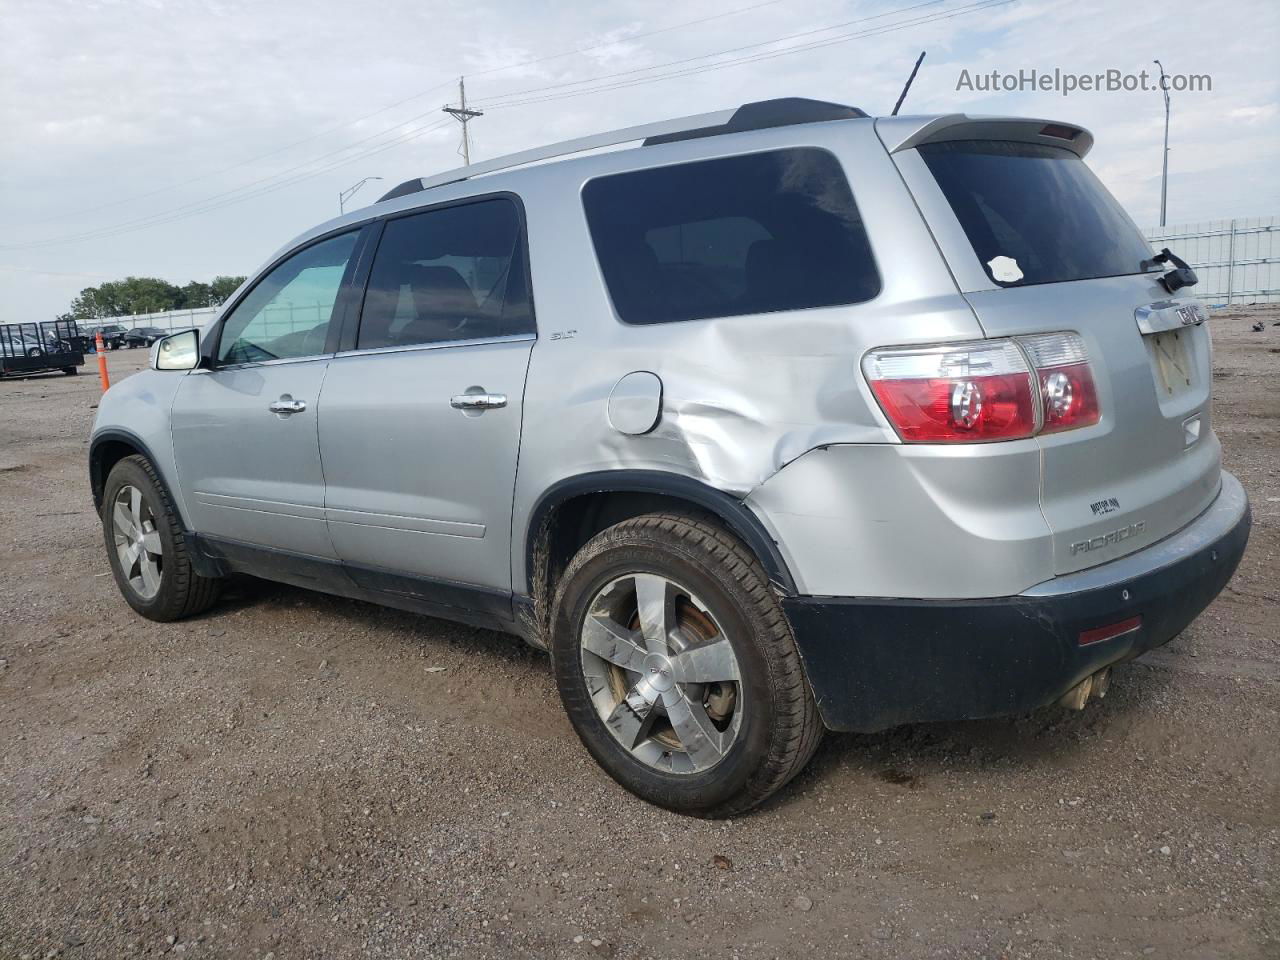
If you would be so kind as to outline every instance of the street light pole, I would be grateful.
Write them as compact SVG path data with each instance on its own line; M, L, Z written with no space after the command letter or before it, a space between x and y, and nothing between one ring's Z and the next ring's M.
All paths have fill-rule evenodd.
M345 211L344 207L346 201L350 199L365 183L375 180L381 180L384 178L377 176L373 176L364 178L349 188L339 192L338 196L341 216Z
M1160 69L1160 85L1164 100L1165 111L1164 139L1162 173L1160 215L1160 226L1164 227L1166 222L1167 181L1168 173L1168 156L1169 148L1168 143L1170 115L1170 100L1166 75L1161 63L1158 59L1153 61Z

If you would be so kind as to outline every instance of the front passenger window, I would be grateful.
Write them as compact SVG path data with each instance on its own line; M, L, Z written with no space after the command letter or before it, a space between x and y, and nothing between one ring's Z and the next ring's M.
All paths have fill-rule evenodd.
M233 310L224 323L219 341L218 360L225 364L307 357L324 353L336 301L344 281L358 234L354 231L314 244L282 262L262 278L251 291Z
M509 199L499 198L445 207L390 220L385 227L371 270L357 341L358 350L499 337L534 332L527 291L521 223L516 205Z

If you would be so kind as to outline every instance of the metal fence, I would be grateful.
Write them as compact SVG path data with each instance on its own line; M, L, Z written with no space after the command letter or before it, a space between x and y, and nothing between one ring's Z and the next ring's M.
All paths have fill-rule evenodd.
M1193 294L1213 305L1280 302L1280 225L1276 217L1208 221L1145 229L1144 234L1157 251L1166 246L1193 266L1200 280Z
M259 336L274 338L289 334L310 331L325 320L332 311L332 301L327 303L274 305L264 309L261 316L262 328L256 330ZM127 329L151 327L167 331L195 329L202 329L218 315L220 307L204 308L125 316L82 321L83 324L117 324Z
M142 327L153 327L168 331L196 328L203 329L217 314L220 308L216 307L192 309L117 317L110 317L93 320L80 320L81 324L86 326L100 324L118 324L127 329Z

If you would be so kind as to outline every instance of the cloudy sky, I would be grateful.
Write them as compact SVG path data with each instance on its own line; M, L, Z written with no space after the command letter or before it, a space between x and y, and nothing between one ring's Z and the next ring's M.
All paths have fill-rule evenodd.
M791 94L838 101L888 114L918 51L929 53L903 112L1004 113L1063 119L1089 126L1098 139L1090 162L1142 226L1157 223L1163 112L1159 92L987 92L956 88L963 76L1023 70L1138 73L1159 57L1172 74L1209 74L1213 90L1173 94L1169 222L1280 214L1279 6L1272 0L1169 1L1156 6L1084 0L772 0L713 0L528 3L487 0L385 0L364 6L330 0L0 0L5 46L0 67L0 322L52 319L82 287L129 274L161 276L176 282L250 271L289 237L337 213L337 192L366 176L383 176L357 196L365 204L395 182L458 165L458 126L439 112L466 73L468 98L487 112L473 124L473 160L621 126Z

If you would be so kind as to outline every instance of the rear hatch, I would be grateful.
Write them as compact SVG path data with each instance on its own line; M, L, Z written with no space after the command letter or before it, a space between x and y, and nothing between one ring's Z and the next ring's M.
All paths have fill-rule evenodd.
M1054 568L1060 575L1105 562L1155 543L1189 523L1211 503L1220 485L1220 448L1210 424L1211 348L1203 307L1191 297L1172 295L1157 282L1163 271L1147 261L1153 253L1136 227L1081 159L1091 138L1072 145L1072 128L1055 124L1036 128L1054 135L1028 135L1026 125L1010 124L1006 140L998 123L984 121L977 139L960 124L942 137L913 146L914 189L926 194L920 208L930 223L986 335L993 338L1063 331L1077 333L1084 342L1097 390L1101 418L1093 425L1036 437L1041 449L1041 507L1053 534Z

